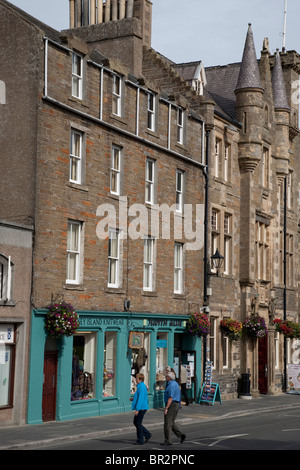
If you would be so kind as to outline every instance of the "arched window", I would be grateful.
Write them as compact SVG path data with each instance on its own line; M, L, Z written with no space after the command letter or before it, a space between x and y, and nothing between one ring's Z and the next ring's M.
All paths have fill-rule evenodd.
M8 257L2 254L0 254L0 300L4 301L8 301L12 299L13 270L14 267L10 256Z

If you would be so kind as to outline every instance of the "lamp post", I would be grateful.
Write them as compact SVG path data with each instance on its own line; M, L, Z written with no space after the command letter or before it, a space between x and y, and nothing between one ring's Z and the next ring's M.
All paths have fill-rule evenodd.
M210 277L212 275L214 275L218 276L220 268L222 267L224 259L224 255L223 257L219 252L218 248L217 247L215 254L211 256L211 265L212 269L216 270L216 274L212 272L209 273Z
M208 306L209 302L207 292L207 288L209 284L209 280L210 276L218 276L224 260L224 256L221 255L218 249L216 249L216 252L210 257L211 261L211 267L207 269L206 270L205 289L206 289L204 297L206 306L205 311L209 312L209 308ZM205 372L207 357L207 338L205 335L203 338L203 377L205 377ZM212 273L212 269L216 271Z

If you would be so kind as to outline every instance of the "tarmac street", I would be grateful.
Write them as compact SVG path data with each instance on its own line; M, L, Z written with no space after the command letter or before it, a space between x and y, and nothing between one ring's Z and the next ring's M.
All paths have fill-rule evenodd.
M8 426L0 428L0 450L13 450L38 449L45 446L54 446L59 444L75 442L80 440L94 439L127 431L134 431L133 420L133 412L125 413L59 422L53 421L37 425ZM193 404L189 406L183 406L178 413L177 424L190 424L209 422L241 416L249 416L271 411L288 410L300 408L300 394L285 393L278 396L262 395L258 398L246 399L239 399L217 402L212 405L202 404ZM144 424L149 430L160 429L163 438L163 408L148 410Z
M0 450L36 450L48 447L53 448L62 444L70 444L76 451L76 442L92 439L109 438L109 436L115 436L119 433L131 433L135 437L135 429L133 425L133 412L118 414L60 422L49 422L38 425L28 425L0 427ZM284 393L278 396L262 395L258 398L246 399L237 399L219 402L215 402L214 405L200 404L193 404L187 407L183 406L178 413L177 424L190 427L202 423L208 423L212 424L217 421L232 419L244 416L251 417L251 423L255 423L255 418L263 413L276 413L280 410L287 411L294 410L295 417L300 416L300 394ZM163 441L163 408L149 410L146 415L144 424L150 430L161 436ZM227 439L242 439L245 432L237 432L229 436L225 434L217 437L218 442ZM180 449L184 451L185 444L172 446L172 451ZM133 446L135 451L139 451L144 446ZM286 435L288 439L288 426L285 427ZM131 440L129 445L127 449L131 448ZM300 418L298 427L300 431ZM216 447L215 443L211 448Z

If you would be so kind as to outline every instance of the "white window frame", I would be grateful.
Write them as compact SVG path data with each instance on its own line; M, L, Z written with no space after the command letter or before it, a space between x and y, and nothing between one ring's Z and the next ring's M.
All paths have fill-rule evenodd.
M108 256L108 287L115 288L120 287L120 233L118 229L109 228L109 233ZM116 253L112 253L112 240L116 239Z
M153 291L154 285L154 238L150 237L144 237L144 249L143 272L143 291Z
M13 270L13 264L11 261L11 256L6 257L5 255L0 254L0 301L8 301L12 300L12 290Z
M176 212L183 213L184 201L184 174L185 172L177 168L176 173Z
M175 242L174 247L174 293L177 294L182 294L183 292L183 244L181 243Z
M116 74L113 74L113 78L112 97L112 113L117 116L121 117L122 113L122 77Z
M80 54L73 52L72 57L72 96L73 96L79 99L82 99L83 93L83 58ZM79 72L77 69L77 61L79 61L79 68Z
M156 98L155 94L152 92L148 92L147 97L147 128L152 131L155 131L155 114Z
M155 160L148 158L146 160L146 164L145 185L145 202L149 204L154 204L155 198ZM149 171L150 169L151 167L151 171Z
M178 143L183 145L184 141L184 110L181 108L177 108L177 141Z
M76 285L80 284L81 255L81 246L82 226L82 222L72 220L68 220L67 243L67 259L66 282L68 284L76 284ZM75 274L74 278L70 278L71 261L71 257L73 257L75 261L75 271L74 269ZM72 247L73 241L73 229L76 229L77 233L77 246Z
M69 181L73 183L80 184L82 183L82 173L83 151L83 134L82 132L72 128L71 130L70 149L70 153L69 176ZM79 138L79 150L77 155L74 149L76 149L75 140L77 138ZM75 165L75 170L76 176L74 179L73 176L73 164Z
M111 158L111 169L110 186L110 190L111 194L120 195L121 193L121 176L122 154L122 148L118 146L114 145L112 145ZM114 188L114 184L115 182L115 186Z

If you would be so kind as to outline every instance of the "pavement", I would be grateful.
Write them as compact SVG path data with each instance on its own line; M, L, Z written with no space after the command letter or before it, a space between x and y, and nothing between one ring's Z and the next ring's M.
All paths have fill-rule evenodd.
M133 423L133 412L126 413L64 421L59 422L55 421L36 425L23 425L0 427L0 450L36 450L44 446L50 446L83 439L92 439L128 431L136 432ZM238 416L242 416L280 410L300 408L300 393L283 393L277 396L267 395L261 395L257 398L238 398L231 400L222 400L222 403L215 401L213 405L205 403L199 404L193 403L180 409L176 422L179 424L183 424L233 418ZM145 420L148 430L162 428L164 416L163 408L149 410L146 415Z

